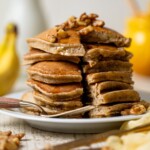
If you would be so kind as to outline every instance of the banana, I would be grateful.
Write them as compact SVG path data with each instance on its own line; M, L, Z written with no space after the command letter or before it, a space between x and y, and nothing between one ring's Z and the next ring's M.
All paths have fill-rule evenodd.
M2 55L2 54L6 48L7 47L7 43L9 36L8 35L10 34L6 34L2 42L1 44L0 42L0 60Z
M8 24L8 26L6 28L6 34L2 42L1 44L0 42L0 95L3 95L9 92L10 91L18 76L19 72L19 60L16 51L16 45L17 33L17 29L15 25L13 24Z

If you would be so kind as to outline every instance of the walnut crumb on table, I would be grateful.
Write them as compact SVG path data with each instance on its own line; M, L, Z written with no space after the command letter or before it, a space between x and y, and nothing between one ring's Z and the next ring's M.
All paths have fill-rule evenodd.
M12 134L12 133L13 132L9 131L4 132L0 131L0 150L18 150L19 148L21 139L23 138L25 134L23 133L16 134Z

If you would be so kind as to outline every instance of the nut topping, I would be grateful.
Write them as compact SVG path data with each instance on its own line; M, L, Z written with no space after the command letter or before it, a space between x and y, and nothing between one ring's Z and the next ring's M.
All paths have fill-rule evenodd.
M130 114L134 115L138 115L142 114L146 112L146 110L145 106L140 104L137 104L133 106L130 110Z
M69 28L72 28L76 26L76 17L72 16L68 19L68 24Z
M90 15L89 13L89 18L95 20L96 20L96 18L100 17L96 14L92 13Z
M88 15L86 13L82 13L79 18L74 17L76 16L72 16L67 20L68 21L64 23L59 26L60 27L65 30L65 29L69 29L80 26L86 26L90 25L92 26L103 27L105 23L103 22L105 21L100 20L96 20L97 17L98 19L98 15L93 13L92 13Z
M89 18L87 14L85 12L81 14L79 18L80 21L84 21L85 19Z
M13 135L11 131L7 131L9 132L0 132L0 150L11 150L9 149L14 150L15 150L19 149L20 141L23 137L24 135L24 133L20 133L20 134Z
M56 42L57 38L55 35L53 35L49 37L49 41L52 43Z
M87 25L91 24L91 19L87 18L88 19L85 19L86 26Z
M79 26L86 26L88 24L86 22L82 21L81 22L78 18L77 23Z
M93 26L98 27L103 27L105 23L103 23L105 22L101 20L97 20L95 19L99 16L96 14L92 13L88 15L86 13L82 13L79 18L74 17L76 16L71 16L67 21L61 24L56 26L55 29L56 27L56 35L51 35L53 36L47 35L47 37L51 43L55 43L58 39L67 38L69 36L66 31L66 30L74 28L81 26L85 26L85 28L81 29L79 32L79 34L83 35L87 35L88 33L93 31L94 30Z
M93 22L93 26L98 27L103 27L105 25L104 21L100 20L96 20Z
M64 30L67 26L68 28L68 21L64 22L63 24L59 25L59 30L60 28Z
M80 30L79 33L82 35L86 35L94 30L92 26L90 25Z
M57 37L61 39L63 38L67 38L68 36L67 31L66 33L63 29L59 29L57 33Z

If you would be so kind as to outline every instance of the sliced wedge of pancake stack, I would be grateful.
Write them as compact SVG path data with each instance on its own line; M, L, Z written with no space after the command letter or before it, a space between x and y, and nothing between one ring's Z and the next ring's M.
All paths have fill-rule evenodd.
M89 115L91 118L100 117L108 117L116 115L121 115L145 113L147 108L148 108L149 104L145 102L141 102L140 99L139 93L133 89L132 72L132 65L129 61L132 56L132 54L124 49L130 46L131 39L123 37L122 35L115 31L107 28L103 27L93 27L93 31L86 34L86 37L83 33L82 38L82 42L84 45L86 52L83 58L83 70L85 81L84 79L84 84L87 85L86 91L88 94L85 99L89 99L89 103L92 103L96 108L90 111ZM136 105L137 112L133 110Z
M148 107L146 102L140 102L140 95L133 89L132 72L132 64L128 61L133 55L124 49L130 45L131 40L123 36L115 31L103 26L106 24L102 20L98 20L98 15L94 14L88 14L84 13L78 18L72 16L67 21L48 30L34 37L27 40L29 51L24 57L24 65L30 65L27 70L28 78L27 83L34 91L26 93L21 97L25 100L35 103L43 107L48 114L54 114L81 107L89 102L97 107L89 113L89 117L104 117L125 114L131 108L136 105L140 111L143 107L142 113L144 113ZM24 109L24 111L29 113L38 114L38 110L29 107ZM77 116L81 118L81 115Z

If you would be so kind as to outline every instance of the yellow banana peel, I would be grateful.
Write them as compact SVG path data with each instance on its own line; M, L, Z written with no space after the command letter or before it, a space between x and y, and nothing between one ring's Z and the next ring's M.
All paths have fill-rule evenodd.
M6 34L2 42L1 44L0 42L0 95L3 95L9 92L14 84L18 76L19 72L19 61L16 50L16 45L17 33L16 26L13 24L8 24L8 26L6 28Z

